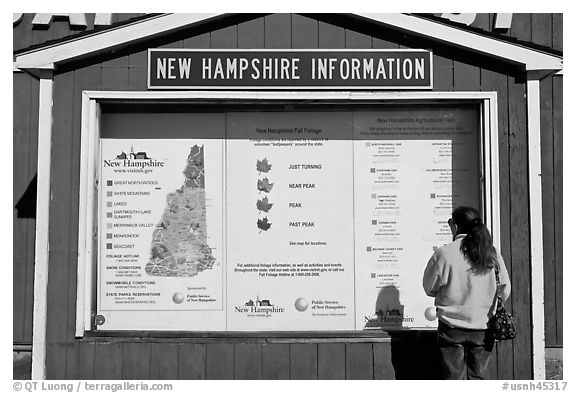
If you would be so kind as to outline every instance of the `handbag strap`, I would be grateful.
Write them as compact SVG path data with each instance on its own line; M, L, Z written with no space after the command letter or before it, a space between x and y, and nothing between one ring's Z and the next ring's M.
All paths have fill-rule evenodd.
M496 285L497 283L496 293L498 305L499 307L502 305L502 301L501 297L499 293L500 282L499 275L499 266L497 261L494 265L495 269Z

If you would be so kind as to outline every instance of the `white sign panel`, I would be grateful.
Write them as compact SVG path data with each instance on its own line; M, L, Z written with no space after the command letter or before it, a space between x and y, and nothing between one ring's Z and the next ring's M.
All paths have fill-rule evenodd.
M223 140L150 140L102 139L101 146L100 251L98 304L100 315L115 312L113 318L108 318L107 329L134 321L134 314L144 310L148 315L146 323L150 323L150 311L159 312L151 322L158 328L173 328L168 322L184 329L218 329L214 318L223 320L224 295L223 190ZM211 321L206 324L202 322L202 313L210 315ZM185 316L179 320L171 316ZM196 311L193 316L185 311Z
M349 116L334 114L328 117L314 113L241 113L228 115L227 168L228 282L228 329L236 330L354 330L354 268L352 214L353 209L352 188L353 177L351 139Z
M448 111L444 109L419 111L411 109L376 112L358 112L354 114L355 226L355 256L356 270L357 326L368 328L434 327L437 323L432 299L424 294L421 283L422 274L429 258L437 247L450 242L452 237L447 221L454 207L461 205L478 206L479 185L477 141L477 110Z

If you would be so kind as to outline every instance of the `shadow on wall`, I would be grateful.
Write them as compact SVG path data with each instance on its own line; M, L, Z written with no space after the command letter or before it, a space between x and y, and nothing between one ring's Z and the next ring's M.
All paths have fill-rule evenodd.
M399 292L396 286L388 285L388 286L381 288L376 301L374 314L365 324L364 328L394 328L401 329L403 325L404 306L400 303Z
M396 380L435 380L442 379L442 372L440 360L440 355L437 343L437 336L435 331L387 331L391 338L391 358Z
M391 339L390 349L392 366L394 370L395 380L406 380L441 379L442 375L439 350L438 349L436 331L411 330L404 325L404 306L400 301L399 289L391 284L381 289L376 300L374 314L365 325L365 329L379 328L388 333Z
M37 175L35 175L22 195L14 207L17 211L17 218L36 218L37 177Z

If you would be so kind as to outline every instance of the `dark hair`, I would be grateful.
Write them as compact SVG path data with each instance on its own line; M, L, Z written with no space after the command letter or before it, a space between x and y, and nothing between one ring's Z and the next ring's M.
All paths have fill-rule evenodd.
M452 219L458 228L458 233L466 235L461 243L460 249L471 264L474 271L480 273L485 273L488 269L492 269L496 262L496 251L493 245L491 234L485 225L481 221L479 212L475 208L461 206L455 209L452 214Z

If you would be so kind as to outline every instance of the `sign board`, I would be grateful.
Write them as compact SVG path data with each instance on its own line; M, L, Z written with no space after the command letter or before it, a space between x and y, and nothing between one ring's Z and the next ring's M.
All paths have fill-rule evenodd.
M255 50L201 50L179 49L148 49L148 89L413 89L432 89L432 53L424 50Z
M435 327L433 299L425 295L421 285L423 271L434 249L452 240L447 221L455 205L480 206L479 137L479 110L478 106L398 105L371 110L296 112L258 112L178 113L159 119L152 113L138 113L137 139L121 129L101 138L99 250L97 313L102 316L101 330L278 331L341 331ZM181 130L169 137L170 127ZM147 138L155 132L163 137Z

